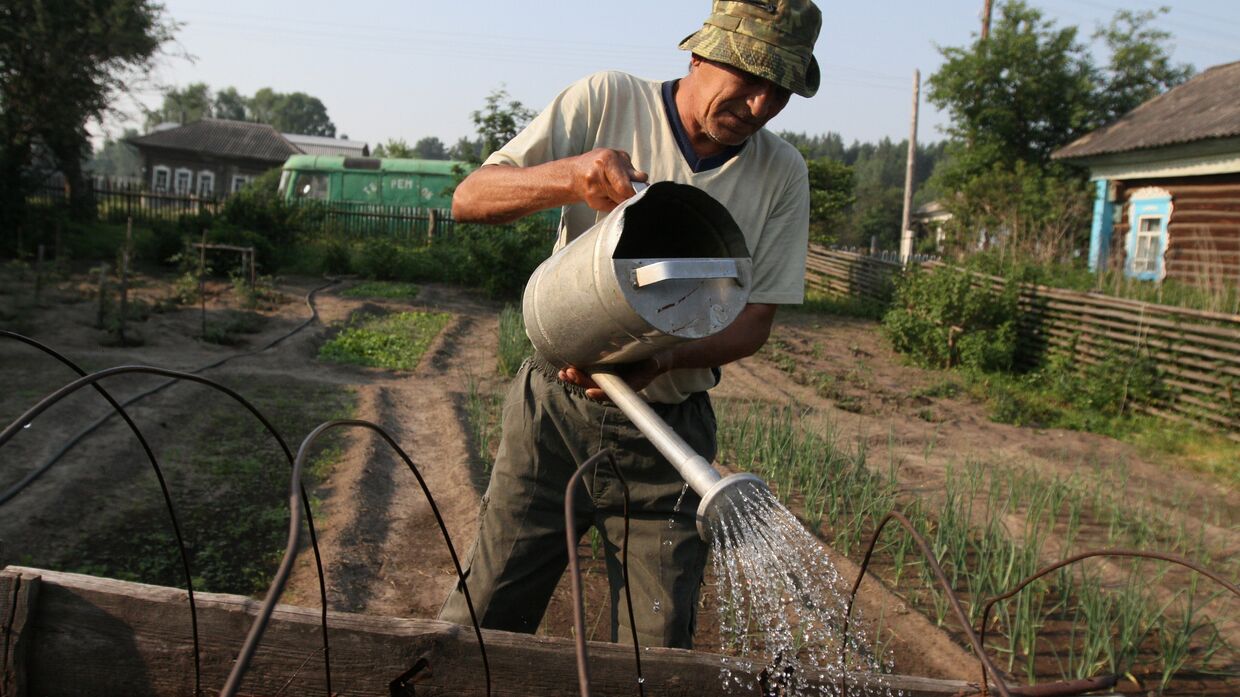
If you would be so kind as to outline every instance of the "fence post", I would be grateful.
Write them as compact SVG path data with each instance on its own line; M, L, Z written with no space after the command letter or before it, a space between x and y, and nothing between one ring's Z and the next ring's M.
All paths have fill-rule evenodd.
M204 340L206 336L206 311L205 307L206 303L205 292L205 264L206 248L207 230L204 226L201 236L199 266L198 272L200 303L201 331L201 336Z
M429 245L433 242L437 232L439 215L438 214L438 209L432 208L428 208L428 213L429 211L427 234L427 245Z
M98 302L96 322L96 328L102 329L104 326L106 311L106 294L107 288L106 284L109 266L106 262L100 265L99 270L98 297L97 298Z
M125 334L127 310L128 268L130 257L130 249L132 237L132 216L127 221L125 241L121 251L120 260L120 298L118 328L118 336L119 344L123 347L127 345Z

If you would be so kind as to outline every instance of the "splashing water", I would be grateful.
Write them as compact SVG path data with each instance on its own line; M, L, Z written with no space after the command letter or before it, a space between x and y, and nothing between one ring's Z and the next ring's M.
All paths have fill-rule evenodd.
M761 693L802 697L823 696L897 695L881 674L891 672L891 662L877 657L863 631L855 608L847 637L841 636L849 589L819 542L765 487L748 487L734 498L735 506L724 509L709 522L720 606L722 651L735 657L722 659L722 677L729 691L752 693L751 670L760 669Z

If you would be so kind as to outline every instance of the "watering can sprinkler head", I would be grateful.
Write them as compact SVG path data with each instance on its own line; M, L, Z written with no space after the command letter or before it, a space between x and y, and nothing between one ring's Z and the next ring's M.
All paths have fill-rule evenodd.
M702 539L712 543L712 530L718 530L721 524L731 524L745 515L752 515L752 507L746 503L764 498L769 489L762 479L751 473L736 473L719 480L703 495L697 510L697 528Z

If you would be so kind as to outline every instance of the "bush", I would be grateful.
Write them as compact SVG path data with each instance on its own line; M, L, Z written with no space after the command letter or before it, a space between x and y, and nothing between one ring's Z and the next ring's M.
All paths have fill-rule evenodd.
M1010 283L1001 293L974 282L969 273L949 267L940 267L928 272L913 270L898 281L892 307L883 318L883 328L895 350L909 355L918 364L931 368L969 367L987 371L1011 370L1017 347L1016 317L1017 305L1016 284Z

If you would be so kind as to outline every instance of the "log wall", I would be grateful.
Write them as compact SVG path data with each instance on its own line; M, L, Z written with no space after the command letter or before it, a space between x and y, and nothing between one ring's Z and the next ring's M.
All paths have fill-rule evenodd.
M1215 286L1225 283L1240 284L1240 173L1202 177L1156 179L1125 182L1120 191L1114 217L1112 252L1112 268L1123 268L1132 222L1130 218L1130 194L1138 188L1159 187L1167 190L1172 196L1172 213L1168 223L1167 248L1164 253L1165 278L1196 285Z

